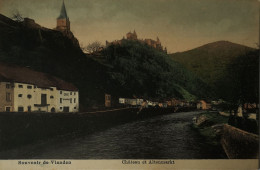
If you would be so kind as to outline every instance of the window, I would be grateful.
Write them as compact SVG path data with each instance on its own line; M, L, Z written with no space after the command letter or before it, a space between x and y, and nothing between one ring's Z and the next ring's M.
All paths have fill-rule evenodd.
M76 98L74 98L74 103L76 103Z
M74 92L74 95L76 95L76 92Z
M18 97L22 97L22 94L18 94Z
M18 85L19 88L23 88L23 85Z
M10 112L11 111L11 107L6 107L5 110L6 112Z
M60 91L60 94L62 94L62 91Z
M6 88L9 89L10 88L10 84L6 84Z
M28 112L31 112L31 106L28 106Z
M73 108L76 109L76 107Z
M41 94L41 105L46 106L47 104L47 94Z
M70 92L70 95L72 95L72 92Z
M6 101L10 102L11 100L11 94L10 93L6 93Z
M32 86L27 86L27 89L32 89Z
M70 103L72 103L72 99L70 97Z
M23 112L24 110L24 108L22 107L18 107L18 112Z
M60 107L60 110L62 110L62 107Z
M51 95L50 98L53 99L55 97Z
M27 97L29 99L33 98L32 97L32 95L28 94Z
M60 98L60 103L62 103L62 98Z
M50 88L51 91L53 91L53 88Z

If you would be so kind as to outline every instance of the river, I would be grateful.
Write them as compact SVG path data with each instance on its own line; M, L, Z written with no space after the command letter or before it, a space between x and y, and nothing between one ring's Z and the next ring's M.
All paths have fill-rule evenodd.
M227 158L224 153L221 147L207 144L203 138L199 135L197 131L192 128L192 118L198 114L198 112L182 112L158 116L142 120L140 120L116 126L103 131L97 132L87 136L70 138L66 137L62 138L62 137L52 140L39 142L36 144L25 146L7 151L0 152L0 158L17 159L223 159Z

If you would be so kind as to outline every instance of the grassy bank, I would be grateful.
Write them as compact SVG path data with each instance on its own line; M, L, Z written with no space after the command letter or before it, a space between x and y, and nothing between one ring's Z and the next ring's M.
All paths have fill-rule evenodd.
M228 123L228 117L223 116L221 115L217 112L202 112L204 113L200 113L197 117L197 119L196 123L193 124L193 127L205 138L205 142L212 145L220 145L221 130L222 126L220 125Z

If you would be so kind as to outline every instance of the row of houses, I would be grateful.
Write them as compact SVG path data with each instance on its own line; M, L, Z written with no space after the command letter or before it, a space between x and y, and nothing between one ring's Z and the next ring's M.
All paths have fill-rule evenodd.
M156 102L148 100L146 100L138 98L132 98L134 99L126 98L119 98L119 104L126 106L136 106L140 107L138 106L147 107L157 107L155 106L162 107L167 107L167 103L165 102Z
M79 112L79 93L77 88L72 84L53 76L26 68L8 64L0 63L0 112Z
M195 107L198 109L203 110L207 110L212 109L212 102L208 102L204 100L200 100L196 102L190 102L183 100L174 99L174 98L170 100L166 100L163 102L156 102L148 100L146 100L138 98L119 98L119 104L126 106L134 106L151 107L164 107L162 108L171 107Z
M8 64L0 63L0 112L79 112L79 93L77 88L72 84L53 76L26 68ZM179 107L194 106L194 103L189 102L182 100L173 99L162 102L147 100L140 98L119 98L119 103L120 105L136 107L142 106L143 107ZM211 106L204 101L202 100L197 103L197 109L210 109ZM105 94L105 107L111 107L111 94Z
M146 107L160 107L164 108L169 107L195 107L199 110L216 110L216 106L224 102L225 101L219 100L208 101L206 100L200 100L196 102L190 102L183 100L174 99L174 98L170 100L165 100L165 102L155 102L138 98L119 98L119 104L126 106L141 107L139 106ZM258 105L255 103L246 103L243 108L248 112L257 112L255 111L258 107L259 109L259 103ZM242 106L239 106L238 111L239 114L242 114Z

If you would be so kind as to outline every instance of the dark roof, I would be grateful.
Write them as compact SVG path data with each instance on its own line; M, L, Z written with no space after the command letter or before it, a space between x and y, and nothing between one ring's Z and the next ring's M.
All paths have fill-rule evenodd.
M64 0L61 8L60 15L57 19L68 19L67 13L66 10Z
M2 63L0 61L0 83L1 81L8 82L13 82L31 84L36 85L41 88L44 88L57 87L57 89L62 90L74 91L78 91L78 89L72 84L58 78L45 73L35 71L31 69L14 65Z

